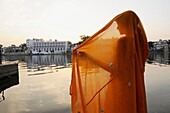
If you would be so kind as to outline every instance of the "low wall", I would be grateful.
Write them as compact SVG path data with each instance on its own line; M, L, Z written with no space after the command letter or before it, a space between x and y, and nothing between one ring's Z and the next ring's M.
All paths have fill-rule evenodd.
M16 75L17 74L18 76L18 64L14 63L16 64L6 64L0 65L0 79L4 77L9 76Z

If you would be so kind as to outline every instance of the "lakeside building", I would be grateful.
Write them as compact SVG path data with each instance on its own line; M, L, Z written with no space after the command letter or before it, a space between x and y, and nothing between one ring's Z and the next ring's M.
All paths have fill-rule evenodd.
M26 53L31 54L61 54L68 53L70 51L71 43L72 42L66 41L56 41L58 40L52 41L53 40L46 41L42 39L38 39L34 38L35 39L27 39L26 41L26 45L27 49Z
M149 47L150 51L164 52L170 52L170 40L160 40L162 39L158 40L160 41L148 42L149 43Z
M23 52L22 49L22 47L14 45L13 43L11 46L2 48L2 54L7 54L14 53Z

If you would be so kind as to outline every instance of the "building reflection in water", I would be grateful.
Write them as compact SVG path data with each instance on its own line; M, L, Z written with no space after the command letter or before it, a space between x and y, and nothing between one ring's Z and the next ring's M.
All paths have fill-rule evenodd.
M31 67L36 65L37 66L48 66L50 65L63 66L69 63L71 63L71 55L33 55L31 56L3 56L2 59L4 61L14 61L19 60L21 62L25 62L27 63L27 67L28 69L31 68Z
M32 67L33 66L48 66L50 65L63 66L69 63L71 63L71 55L34 55L30 56L2 56L2 61L14 61L19 60L21 62L25 62L27 63L27 67L28 69ZM147 63L151 64L155 63L162 64L170 65L170 53L164 52L166 53L162 52L150 52L148 58Z
M61 69L61 66L65 68L68 63L71 63L71 54L70 56L66 55L33 55L31 56L2 56L2 61L5 62L15 61L18 60L20 62L24 62L21 66L22 68L19 69L22 69L24 67L22 66L26 66L28 70L26 71L32 71L33 67L35 68L36 66L36 71L32 72L28 72L29 77L30 76L37 75L42 75L50 72L54 72L53 68L55 69L55 73L59 68L56 67L60 67ZM12 75L14 76L9 76L5 77L2 79L0 79L0 102L4 101L5 99L5 90L11 87L19 84L19 75ZM54 67L50 69L46 68L43 71L44 68L42 67L49 67L53 65ZM22 65L25 63L27 64L25 65Z
M164 52L150 52L148 58L147 63L152 64L154 63L155 64L159 63L157 64L163 64L170 65L170 53Z
M51 65L62 66L66 65L66 64L71 62L71 60L69 56L63 55L33 55L35 56L31 56L28 58L27 65L28 69L34 66L47 66Z

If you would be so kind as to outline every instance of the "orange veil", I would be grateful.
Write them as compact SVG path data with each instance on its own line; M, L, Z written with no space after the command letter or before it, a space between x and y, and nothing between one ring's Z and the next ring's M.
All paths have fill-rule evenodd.
M148 54L148 46L146 36L141 21L135 13L131 11L127 11L118 15L113 19L103 28L88 39L74 50L72 56L72 79L70 89L72 109L72 113L134 113L147 113L146 96L145 92L144 79L145 62L147 58Z

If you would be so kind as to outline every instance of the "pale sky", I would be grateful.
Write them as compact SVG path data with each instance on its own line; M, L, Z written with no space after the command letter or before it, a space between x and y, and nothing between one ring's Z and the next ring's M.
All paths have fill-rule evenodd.
M59 41L65 41L78 42L80 39L79 35L86 35L91 36L103 27L113 18L118 14L128 10L132 10L138 15L141 20L147 35L148 41L163 39L170 39L170 30L168 26L170 27L170 5L169 7L170 1L168 0L0 0L0 43L4 46L8 46L12 44L20 45L21 43L25 43L28 38L32 39L33 38L42 38L46 40L52 39L52 40L56 39Z

